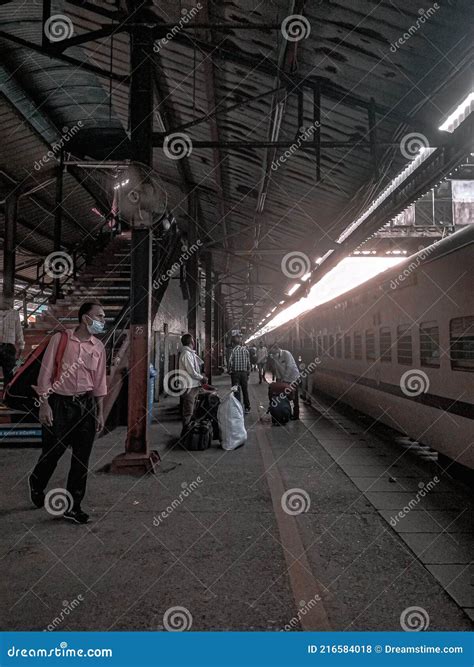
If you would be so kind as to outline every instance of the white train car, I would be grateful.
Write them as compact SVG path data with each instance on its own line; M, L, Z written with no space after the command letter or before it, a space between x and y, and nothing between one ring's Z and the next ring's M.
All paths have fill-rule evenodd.
M407 259L355 289L311 311L276 331L275 335L308 364L313 358L318 360L316 369L309 377L309 389L322 391L389 426L438 451L441 456L473 470L474 462L474 225L470 226Z

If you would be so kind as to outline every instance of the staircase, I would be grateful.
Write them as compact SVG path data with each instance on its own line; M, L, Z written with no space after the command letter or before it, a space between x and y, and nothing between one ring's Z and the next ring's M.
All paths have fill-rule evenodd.
M36 318L36 322L24 330L25 345L23 359L40 343L55 330L66 328L74 328L77 324L77 313L80 306L84 301L97 300L103 305L106 316L106 332L99 337L107 341L112 342L107 333L111 329L129 301L131 274L131 239L130 232L126 232L111 241L106 247L81 274L77 280L72 284L64 298L48 305L47 310ZM39 424L25 419L25 414L2 407L0 411L0 445L20 444L25 445L41 444L41 428ZM109 366L107 375L108 395L103 403L106 418L119 394L122 385L123 371L127 367L128 336L125 330L115 339L114 349L108 349Z

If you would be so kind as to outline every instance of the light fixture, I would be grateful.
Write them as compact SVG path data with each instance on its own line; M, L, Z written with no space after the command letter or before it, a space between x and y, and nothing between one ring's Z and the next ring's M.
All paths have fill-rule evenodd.
M279 303L279 305L281 305L285 303L284 299L283 301L282 299Z
M429 148L421 148L418 155L395 177L387 187L372 203L363 214L348 226L341 234L337 240L337 243L340 244L348 238L386 198L420 166L436 149L427 147Z
M474 108L474 92L470 92L467 96L448 117L438 129L444 131L452 133L471 112Z
M302 276L301 280L305 282L310 278L311 274L311 272L309 272Z

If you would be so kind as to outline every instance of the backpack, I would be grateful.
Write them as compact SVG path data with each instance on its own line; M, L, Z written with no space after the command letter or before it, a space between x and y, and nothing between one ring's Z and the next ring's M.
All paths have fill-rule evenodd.
M212 425L212 440L220 440L220 433L217 415L220 402L220 400L217 394L208 391L206 392L199 392L196 397L193 415L193 420L198 421L202 419L206 419L210 421Z
M282 397L281 398L277 396L270 400L269 412L272 418L272 423L280 425L286 424L291 418L291 406L289 400L286 396Z
M199 421L192 421L189 425L184 441L183 445L185 449L193 451L199 451L207 449L211 446L212 436L212 423L208 420L203 419Z
M6 387L4 392L3 403L9 408L37 415L40 403L36 392L33 388L37 383L43 357L52 337L49 337L38 345L28 356L23 364L15 373L11 381ZM61 336L56 353L55 363L54 382L58 381L60 377L62 360L68 341L68 336L66 331L61 331Z

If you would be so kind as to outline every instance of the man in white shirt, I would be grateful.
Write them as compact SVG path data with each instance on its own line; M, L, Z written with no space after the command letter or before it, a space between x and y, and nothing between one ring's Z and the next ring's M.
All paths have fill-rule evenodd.
M261 384L262 380L266 381L265 374L265 367L267 362L268 352L267 348L261 340L257 349L257 364L259 376L259 384Z
M179 360L179 370L182 375L187 388L182 398L182 414L183 431L184 433L191 420L193 414L195 399L201 385L206 383L207 379L201 372L202 361L195 351L195 342L193 336L188 333L181 336L181 342L183 346Z
M299 419L299 402L298 387L300 375L299 369L293 356L288 350L283 350L278 343L274 343L271 348L271 356L273 360L276 371L277 382L279 381L291 384L292 390L293 410L292 419Z
M2 367L4 382L4 388L9 383L13 376L13 370L15 366L16 358L19 357L24 347L24 342L23 331L20 320L19 312L13 308L13 299L2 296L0 296L0 366Z

